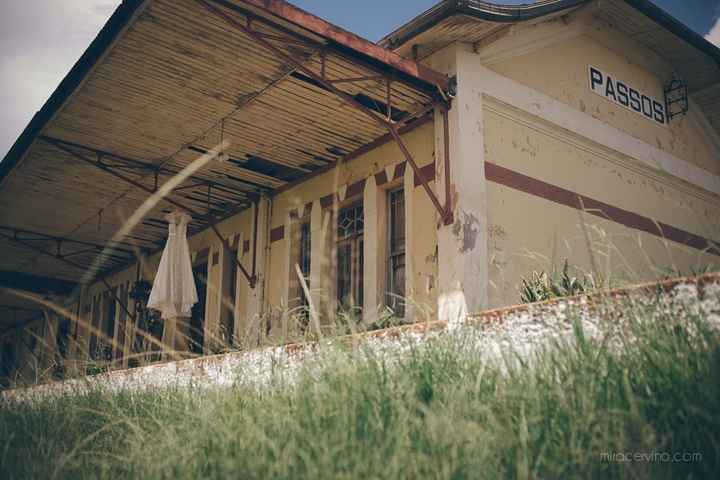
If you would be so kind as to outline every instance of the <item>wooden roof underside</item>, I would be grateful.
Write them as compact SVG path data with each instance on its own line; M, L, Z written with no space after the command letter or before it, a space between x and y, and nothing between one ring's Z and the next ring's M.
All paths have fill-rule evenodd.
M93 246L104 246L147 198L148 194L83 161L72 154L103 164L152 189L156 183L153 169L161 168L160 184L220 142L221 132L228 143L229 162L213 161L181 185L170 197L210 216L192 220L191 234L206 228L209 222L246 208L258 193L275 190L321 169L387 134L386 129L289 65L265 47L194 0L152 0L139 7L121 33L54 117L37 133L29 147L0 183L0 234L12 235L9 228L44 234L21 233L21 238L38 249L54 251L59 242L45 236L71 239L75 242L60 242L60 252L85 269L96 264L100 271L109 271L131 263L138 248L148 252L161 248L167 235L164 215L172 208L161 202L115 249L101 254ZM407 74L415 65L387 51L400 67L367 56L352 47L363 42L353 37L354 45L341 45L329 35L317 34L318 18L309 28L273 14L259 3L297 15L285 2L246 0L212 0L213 5L244 25L250 15L253 29L265 35L273 45L318 74L324 68L326 79L390 76L393 119L408 123L437 101L437 85ZM75 281L81 280L83 271L0 236L0 270ZM336 84L340 88L371 109L385 113L386 81L372 80ZM368 42L368 49L382 50Z

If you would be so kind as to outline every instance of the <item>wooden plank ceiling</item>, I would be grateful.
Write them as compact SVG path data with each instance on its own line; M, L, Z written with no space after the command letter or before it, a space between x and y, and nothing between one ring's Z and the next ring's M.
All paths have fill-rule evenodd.
M126 29L35 141L0 186L0 270L78 281L84 271L38 253L38 249L61 253L85 269L96 263L101 271L111 271L131 262L137 249L149 251L161 248L167 235L164 216L170 207L161 202L128 237L100 256L94 246L104 246L149 195L72 155L83 155L152 189L155 184L154 169L159 169L160 184L224 139L229 142L229 162L212 161L170 196L209 217L193 219L191 234L205 228L210 221L247 207L258 193L272 191L324 167L388 133L385 129L282 60L274 53L193 0L154 0L141 7ZM319 74L323 68L327 79L391 76L392 119L406 123L436 101L436 87L410 82L388 65L380 65L319 35L240 0L232 2L213 0L215 6L242 24L252 15L252 27L279 49ZM387 82L374 79L361 82L340 83L336 86L378 113L386 114ZM22 230L19 238L37 248L27 248L7 239ZM54 237L74 240L60 242Z

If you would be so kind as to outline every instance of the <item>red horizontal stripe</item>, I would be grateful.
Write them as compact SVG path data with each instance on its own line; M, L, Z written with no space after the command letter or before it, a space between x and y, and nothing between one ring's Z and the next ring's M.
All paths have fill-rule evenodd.
M516 172L492 163L485 162L485 174L487 180L566 206L583 211L589 214L666 239L698 249L716 255L720 255L720 249L717 244L703 237L681 229L626 210Z
M351 198L358 195L363 194L364 190L366 179L363 179L359 181L354 183L347 187L346 194L346 198Z
M270 243L275 242L283 239L284 237L284 225L275 228L271 230L270 235Z
M325 196L320 199L320 203L322 208L328 208L333 205L335 198L334 194L330 194Z

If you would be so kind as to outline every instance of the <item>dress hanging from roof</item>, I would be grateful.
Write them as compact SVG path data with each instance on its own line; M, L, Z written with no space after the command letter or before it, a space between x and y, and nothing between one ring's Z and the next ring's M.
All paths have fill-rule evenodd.
M182 317L190 317L192 306L199 300L194 280L187 236L187 227L191 217L186 213L177 211L169 214L165 217L169 224L169 235L161 259L148 302L148 307L160 311L163 319Z

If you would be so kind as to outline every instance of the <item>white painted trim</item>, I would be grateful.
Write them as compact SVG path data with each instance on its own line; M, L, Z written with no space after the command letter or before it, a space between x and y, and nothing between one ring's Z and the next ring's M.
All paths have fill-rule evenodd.
M403 182L405 209L405 295L405 313L404 318L406 322L414 322L416 319L415 304L415 298L417 290L415 283L415 274L416 272L415 259L416 242L413 233L413 228L417 211L415 204L415 174L412 168L408 165L405 170ZM388 226L387 240L389 241L390 233L390 229Z
M493 98L486 95L484 105L486 112L499 116L548 137L559 141L579 151L584 151L615 165L643 176L656 182L688 195L705 201L718 203L718 197L713 194L688 183L679 178L649 167L626 155L620 154L615 150L606 147L577 134L561 128L551 122L537 117L527 112Z
M480 65L476 56L467 52L458 52L463 61L473 65L473 83L481 94L487 95L545 120L565 129L637 160L645 165L681 179L716 195L720 195L720 177L628 134L606 123L596 119L542 93L527 87L511 79L490 70Z
M282 248L281 285L281 304L282 308L281 319L281 335L283 340L287 338L289 317L290 283L290 274L295 272L293 265L292 251L294 238L293 231L294 225L298 223L298 219L293 219L290 213L290 209L285 213L284 226L284 247Z
M370 175L366 180L363 193L364 221L363 286L364 290L363 303L363 320L367 326L376 321L378 316L378 309L384 305L384 299L386 268L386 248L385 244L387 239L386 228L386 192L382 187L377 185L375 175Z

